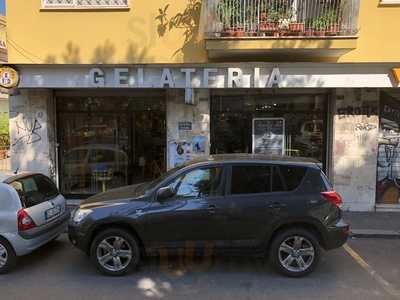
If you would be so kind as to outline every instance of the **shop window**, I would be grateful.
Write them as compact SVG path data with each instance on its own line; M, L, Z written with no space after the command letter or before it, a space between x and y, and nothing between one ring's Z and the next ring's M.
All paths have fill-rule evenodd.
M229 91L223 90L219 91L213 90L211 98L211 153L215 154L234 153L253 153L271 155L282 155L314 158L324 165L326 160L327 124L327 97L325 90L319 94L277 94L266 91Z
M111 96L106 95L102 96L96 95L93 91L93 96L83 97L72 93L62 92L57 96L58 132L60 176L60 186L61 192L69 197L83 198L113 188L145 181L150 181L159 176L165 171L165 145L166 141L165 118L165 95L163 91L149 93L140 91L127 96L121 93L113 92Z

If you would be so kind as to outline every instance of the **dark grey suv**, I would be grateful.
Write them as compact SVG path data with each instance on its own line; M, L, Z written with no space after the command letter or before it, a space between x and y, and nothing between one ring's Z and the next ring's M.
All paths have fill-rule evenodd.
M155 181L113 190L94 196L84 201L78 209L74 211L69 226L69 236L72 243L90 255L93 262L100 271L109 275L123 275L136 267L144 255L152 255L166 252L171 253L189 246L195 251L212 247L214 255L221 252L231 254L242 253L268 255L273 266L280 272L288 276L298 277L303 276L313 271L319 261L321 247L327 250L339 247L345 243L348 237L349 226L342 221L340 206L343 200L331 187L326 177L315 162L306 159L276 158L248 155L225 155L223 156L212 156L200 161L193 161L184 166L173 169Z

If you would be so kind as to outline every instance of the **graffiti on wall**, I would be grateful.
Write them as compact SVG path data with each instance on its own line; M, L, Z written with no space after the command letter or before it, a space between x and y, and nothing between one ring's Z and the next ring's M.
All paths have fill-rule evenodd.
M380 105L380 120L378 145L377 166L376 199L377 204L400 204L400 101L383 92Z
M25 145L33 144L39 142L42 138L40 134L40 130L42 126L40 122L36 117L32 118L29 118L24 116L19 120L15 121L15 125L17 138L16 139L12 144L13 148L19 145L20 144L27 144Z

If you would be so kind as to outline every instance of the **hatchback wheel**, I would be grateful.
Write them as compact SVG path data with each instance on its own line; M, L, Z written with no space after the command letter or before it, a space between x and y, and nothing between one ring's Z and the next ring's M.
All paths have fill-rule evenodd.
M121 276L133 270L138 264L140 260L140 251L137 240L128 232L122 229L115 229L105 230L96 236L92 244L90 254L93 262L99 271L107 275L116 276Z
M11 270L14 266L16 262L16 256L14 251L7 241L4 240L0 238L0 274L2 274L6 273Z
M320 249L319 244L314 234L306 230L300 229L293 229L284 231L277 236L272 242L270 253L270 260L275 269L286 276L297 277L305 276L313 271L318 263L320 255Z

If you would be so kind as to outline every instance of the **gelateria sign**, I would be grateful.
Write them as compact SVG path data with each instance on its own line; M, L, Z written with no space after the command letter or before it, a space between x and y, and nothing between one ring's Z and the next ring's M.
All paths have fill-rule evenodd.
M127 88L185 88L187 89L196 88L266 88L279 87L281 80L280 68L265 69L257 67L250 69L246 69L234 67L222 68L192 68L188 67L182 68L125 68L119 67L110 69L94 68L89 71L89 82L90 86L99 88L104 87Z

